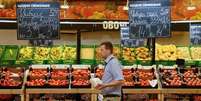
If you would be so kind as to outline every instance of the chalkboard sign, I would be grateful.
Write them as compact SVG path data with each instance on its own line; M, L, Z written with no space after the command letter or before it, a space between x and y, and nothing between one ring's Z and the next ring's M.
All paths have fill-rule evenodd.
M59 11L60 7L60 3L58 2L20 2L16 4L17 8L17 19L18 27L17 36L19 40L30 40L34 39L35 40L46 39L50 40L59 39L60 28Z
M129 36L129 27L125 27L121 28L121 46L128 47L133 47L144 46L144 39L130 39Z
M190 24L190 40L192 45L200 45L201 43L201 24Z
M130 0L129 5L129 20L130 34L130 38L145 38L164 37L170 37L170 0Z

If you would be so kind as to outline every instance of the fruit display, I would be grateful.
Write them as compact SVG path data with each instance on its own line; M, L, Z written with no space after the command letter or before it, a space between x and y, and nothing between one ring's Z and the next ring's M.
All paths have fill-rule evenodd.
M63 50L63 53L62 58L65 60L71 60L72 58L72 60L76 59L76 47L71 47L65 46Z
M94 2L86 1L68 1L68 8L62 8L60 11L60 18L63 19L87 19L106 20L128 20L128 11L124 9L126 2L122 1L122 3L120 3L124 5L118 5L114 2L108 1L98 1ZM174 20L178 21L179 20L200 20L201 18L201 8L200 4L201 4L200 0L172 0L171 11L171 19ZM15 5L13 8L13 5L8 5L10 6L4 5L7 7L4 9L0 9L0 17L4 18L15 19L16 17L16 10Z
M7 46L5 50L5 52L2 57L3 60L16 60L18 51L18 47L16 46Z
M134 76L136 80L135 81L136 86L140 87L141 88L145 88L143 87L147 88L148 86L148 88L153 87L153 88L157 87L157 82L152 86L150 82L155 80L158 78L156 78L154 66L149 67L143 66L139 66L134 72Z
M31 47L24 47L20 49L19 52L19 58L18 56L19 60L29 60L33 58L33 49L35 48Z
M24 69L21 67L4 67L2 71L2 75L6 77L22 77L23 79L24 73Z
M136 56L137 60L151 60L151 55L149 49L145 47L138 47L137 49L136 47L135 53L136 51Z
M89 79L90 73L91 72L87 69L73 69L72 75L74 80L77 79Z
M94 59L94 48L81 48L81 59Z
M54 78L67 77L68 75L68 71L67 70L59 69L55 69L57 70L52 70L50 73L51 77Z
M177 58L177 52L176 54L177 50L177 49L175 45L164 45L156 44L155 60L158 60L156 61L160 60L164 60L175 61Z
M63 47L62 46L58 46L56 47L52 47L50 50L49 56L51 60L60 60L62 57Z
M163 87L168 88L200 88L201 86L201 82L199 70L198 68L190 68L186 67L186 68L179 69L175 66L172 66L175 68L160 68L159 71L159 75L161 78L161 82Z
M86 88L91 87L90 84L89 79L90 81L90 73L91 73L89 69L89 66L85 65L87 66L83 65L78 65L76 66L74 65L71 67L73 68L72 71L71 75L72 73L71 83L72 87L88 87Z
M190 50L192 59L195 60L200 60L201 58L201 54L200 50L201 52L201 47L191 47Z
M5 87L17 87L22 86L22 81L24 81L19 79L21 78L7 77L3 78L5 79L1 79L1 81L0 86L4 88Z
M40 87L44 86L46 84L46 80L42 79L32 79L34 80L29 80L26 82L26 86L29 87L35 87L33 86L38 87L36 86Z
M48 74L48 73L47 69L31 69L30 68L29 73L28 75L32 78L45 78Z
M172 1L171 14L171 19L176 20L200 20L201 5L200 7L201 1L199 0L174 0Z
M124 66L123 73L124 79L124 83L123 87L125 88L126 87L134 87L135 85L134 78L133 80L134 76L133 78L134 74L133 76L133 70L129 68L125 68Z
M22 87L24 75L24 69L21 67L17 67L11 68L13 67L3 67L2 70L1 75L0 86L3 88L14 88L18 89L18 88L20 89Z
M197 78L195 77L199 76L198 71L198 69L194 68L188 68L186 69L180 69L181 72L185 79L186 78Z
M124 4L122 5L118 5L114 2L106 1L97 1L93 2L87 1L68 1L68 8L61 8L60 13L60 18L63 19L88 19L103 20L107 20L105 19L112 20L128 20L128 11L126 10L124 10L124 5L125 7L126 2L121 2ZM13 4L8 6L4 3L6 7L5 9L0 9L0 17L5 18L15 19L16 17L16 9L15 4ZM37 0L33 1L35 2ZM5 2L4 0L3 2ZM44 3L44 0L43 1ZM9 3L10 5L10 2Z
M183 83L181 76L180 77L179 73L177 69L161 69L159 70L160 72L162 86L165 88L167 88L172 87L170 88L174 87L177 88L182 86L182 81Z
M135 52L135 48L133 48L123 47L122 54L123 61L124 60L132 62L135 60L136 60L135 56L136 58Z
M47 60L49 58L49 54L50 48L46 47L37 47L35 48L34 59L37 60Z
M0 17L3 18L15 19L16 17L16 9L9 8L7 9L0 9Z
M69 66L67 65L52 65L50 70L50 74L51 78L65 78L69 76Z
M48 84L51 86L67 86L68 85L68 81L66 80L53 79L49 79L51 80L48 80Z
M50 77L47 84L49 84L50 87L55 87L53 88L57 87L55 88L60 87L58 88L63 87L61 88L66 87L64 88L68 87L69 81L69 76L70 78L69 73L70 75L69 70L69 65L51 65L50 73Z
M180 59L191 60L190 52L188 47L177 47L177 59Z
M198 69L192 68L188 69L185 69L181 72L183 73L182 76L183 74L184 85L188 86L189 87L197 87L195 88L200 87L201 87L201 83L200 74L198 73Z
M72 86L75 87L87 87L85 86L90 87L90 83L89 80L79 79L74 80L72 82Z

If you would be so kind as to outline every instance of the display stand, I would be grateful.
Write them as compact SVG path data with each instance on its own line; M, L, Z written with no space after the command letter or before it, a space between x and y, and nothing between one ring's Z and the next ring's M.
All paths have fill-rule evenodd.
M89 88L88 89L82 88L66 89L50 89L46 88L42 89L34 89L34 88L32 89L30 88L25 90L26 92L26 101L29 101L29 95L32 94L91 94L91 101L97 101L97 94L101 92L98 90L93 89ZM124 94L157 94L158 96L158 101L164 101L164 95L167 94L201 94L201 90L199 89L187 89L189 88L183 89L160 89L162 88L154 89L138 89L132 88L130 89L123 89ZM23 101L22 99L21 101Z
M52 88L43 88L37 89L33 88L30 88L25 90L26 92L26 101L29 101L29 97L30 99L29 95L32 94L91 94L91 101L96 101L97 97L96 95L99 93L101 92L99 91L94 89L88 88L77 88L69 89L65 88L67 89L61 88L62 89L57 88L59 89L54 88L50 89Z
M20 100L23 101L24 101L24 97L25 93L23 89L24 88L20 89L0 89L0 94L19 94L20 96Z
M26 84L24 84L26 80L27 76L26 78L27 75L25 75L29 72L27 70L24 75L24 80L23 81L22 88L20 89L0 89L0 94L19 94L20 95L20 99L21 101L25 101L25 98L24 100L25 97L25 93L26 95L24 88L25 90L25 86L24 85Z

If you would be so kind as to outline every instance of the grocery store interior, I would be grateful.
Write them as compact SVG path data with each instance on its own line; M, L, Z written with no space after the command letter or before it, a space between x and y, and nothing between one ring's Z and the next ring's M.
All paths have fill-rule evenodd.
M102 92L94 88L90 81L91 78L102 78L104 71L104 65L99 46L102 42L111 41L114 47L113 52L114 56L119 60L123 67L124 84L122 86L123 92L122 101L201 101L201 22L201 0L0 0L0 101L98 101L98 95ZM129 38L122 35L124 34L129 35Z

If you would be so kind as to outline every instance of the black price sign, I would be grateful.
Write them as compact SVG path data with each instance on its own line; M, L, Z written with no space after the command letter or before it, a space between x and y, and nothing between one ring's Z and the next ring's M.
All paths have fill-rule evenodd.
M60 3L58 2L20 2L16 4L17 8L17 18L18 28L17 35L18 39L25 40L30 40L35 39L33 40L45 39L52 40L61 38L60 37L60 22L59 15Z
M190 24L190 40L192 45L200 45L201 43L201 24Z
M168 0L140 0L130 0L129 9L129 22L130 34L130 38L147 38L164 37L170 37L170 1Z
M121 30L121 46L128 47L133 47L144 46L144 39L130 39L129 36L129 27L122 27Z

